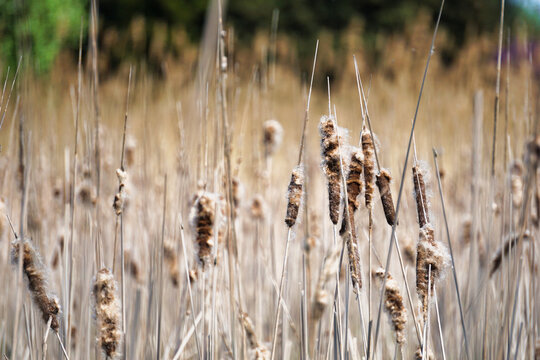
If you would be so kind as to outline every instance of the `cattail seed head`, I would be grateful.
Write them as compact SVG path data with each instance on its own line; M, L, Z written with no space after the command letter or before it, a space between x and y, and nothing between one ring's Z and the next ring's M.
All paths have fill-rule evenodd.
M416 289L420 299L422 313L427 317L428 297L428 283L430 288L429 292L433 297L433 290L437 281L442 277L443 272L449 261L449 257L444 246L439 242L434 240L434 231L431 224L426 224L420 231L419 239L417 247L416 264Z
M171 282L174 287L179 287L180 277L178 266L178 259L176 251L173 242L169 240L164 241L163 256L164 261L167 266Z
M124 209L125 204L127 197L126 185L127 181L127 173L121 169L117 169L116 172L118 178L119 184L118 191L114 198L113 207L117 216L121 215Z
M98 271L94 280L93 291L95 306L95 313L99 335L98 342L107 357L112 358L118 356L122 334L120 327L121 321L121 309L117 294L117 286L112 273L108 269L104 268Z
M282 142L283 138L283 128L280 123L276 120L268 120L263 123L263 143L265 151L265 156L269 157L273 155L279 148Z
M341 140L333 117L322 116L319 126L319 130L321 137L321 145L323 161L322 163L325 174L327 178L329 199L329 212L330 218L333 224L337 224L339 217L339 210L341 199L341 171L340 144Z
M257 220L262 220L264 219L264 215L266 211L265 208L265 203L263 198L260 194L256 194L253 198L251 202L250 212L252 217Z
M375 180L375 157L374 153L375 147L370 131L365 127L364 127L361 134L362 149L364 157L364 168L365 204L367 208L371 210L373 207L373 199Z
M396 340L399 345L403 345L405 342L405 327L407 320L407 312L403 300L399 286L396 280L388 273L385 285L384 296L385 309L390 316L396 336ZM375 275L380 279L384 279L385 270L381 268L376 271Z
M216 200L217 199L216 195L206 192L199 192L196 197L190 213L190 223L195 235L196 244L198 248L197 253L198 259L204 271L207 265L212 264L212 251L214 244L214 231Z
M389 225L395 225L395 217L396 215L391 192L390 187L391 177L389 172L385 169L381 169L380 173L376 177L376 184L379 190L384 211L386 220Z
M243 328L246 334L246 336L250 350L250 359L257 360L265 360L270 358L270 354L267 348L261 343L259 341L255 332L254 326L252 321L250 317L244 312L240 312L240 321Z
M35 303L41 311L43 321L46 323L51 319L51 323L50 327L55 331L59 331L59 322L58 318L60 313L60 306L57 298L49 291L47 282L46 271L40 256L29 240L16 240L12 245L12 263L18 267L20 252L20 248L23 247L22 268L23 272L26 276L28 288Z
M349 171L346 178L348 208L351 226L353 226L354 220L354 214L359 206L358 197L361 191L362 187L363 154L361 149L351 146L349 166ZM344 215L340 231L340 235L343 235L346 229L346 220Z
M420 229L430 222L429 209L429 203L427 197L426 186L425 181L426 171L417 164L412 167L413 174L414 194L416 200L418 220Z
M287 211L285 219L285 222L290 229L296 222L298 217L303 194L304 172L302 166L296 166L293 170L291 175L291 179L288 188L288 200Z
M523 179L524 169L523 164L520 160L516 160L511 164L510 173L511 192L512 198L512 203L515 209L519 209L523 201Z
M491 262L490 271L490 277L499 269L502 262L503 257L507 257L512 249L515 247L518 242L519 238L519 234L514 234L509 236L501 247L498 248ZM530 239L531 235L527 229L523 235L522 240L527 241Z

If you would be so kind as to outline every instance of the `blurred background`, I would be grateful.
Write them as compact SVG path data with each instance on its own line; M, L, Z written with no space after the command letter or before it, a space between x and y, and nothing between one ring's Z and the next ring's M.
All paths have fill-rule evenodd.
M338 79L350 52L361 53L363 62L373 68L389 65L388 48L397 46L396 42L403 42L407 51L415 52L414 39L430 36L425 30L433 24L440 4L439 0L293 0L231 0L225 4L227 26L234 32L236 59L241 64L254 64L266 56L273 20L277 30L276 62L304 71L309 65L315 39L321 39L321 65L324 72ZM101 75L110 75L126 63L136 63L161 76L178 66L193 66L197 59L197 49L203 33L209 0L116 0L97 3L99 19L98 29L99 69ZM56 66L64 67L76 62L79 33L82 19L84 48L89 45L90 2L85 0L0 0L0 60L4 69L9 65L13 66L21 53L29 53L30 64L37 74L48 74ZM491 0L452 0L443 13L441 38L438 45L438 52L445 66L452 66L460 56L462 49L475 45L481 48L483 38L493 39L499 24L500 2ZM512 44L524 39L533 49L540 26L540 1L512 0L506 2L505 27L511 30ZM485 56L495 58L495 48Z

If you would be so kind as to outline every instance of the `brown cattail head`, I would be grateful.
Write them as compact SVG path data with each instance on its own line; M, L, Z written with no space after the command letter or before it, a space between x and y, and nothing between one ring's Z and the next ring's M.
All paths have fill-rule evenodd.
M389 225L395 225L395 217L396 215L391 192L390 187L391 177L389 172L385 169L381 169L380 173L376 176L376 184L379 190L384 211L386 220Z
M359 206L358 197L361 191L362 187L363 154L361 149L352 146L349 164L349 170L346 181L347 189L347 197L350 225L354 228L354 214ZM343 215L342 225L340 231L340 235L343 235L346 229L346 219Z
M520 160L516 160L511 164L510 171L510 179L511 187L512 203L515 209L519 209L523 201L523 179L524 169L523 164Z
M512 249L515 247L518 242L519 238L519 234L514 234L509 236L502 246L498 248L491 262L490 271L490 277L498 270L502 262L503 257L507 257ZM522 237L522 240L525 241L529 240L531 236L530 231L526 230Z
M360 258L358 248L358 244L355 232L352 228L350 232L346 232L344 237L346 242L347 248L349 266L352 284L355 291L362 288L362 281L360 263Z
M253 198L251 202L250 212L252 217L257 220L262 220L264 219L265 209L265 203L263 198L260 194L256 194Z
M263 143L265 151L265 156L272 156L279 148L282 142L283 136L283 128L280 123L276 120L268 120L263 123Z
M396 280L388 273L385 285L384 296L385 308L390 316L393 327L396 334L396 340L399 345L403 345L405 342L405 328L407 320L407 313L400 290L399 286ZM379 268L375 273L378 278L383 279L385 271L383 268Z
M341 199L341 170L340 143L343 147L343 141L341 140L333 117L322 116L319 127L321 138L321 145L323 161L322 163L325 174L327 178L329 199L329 212L330 218L333 224L337 224L339 217L339 210Z
M121 320L121 308L117 293L117 286L112 273L108 269L104 268L98 271L94 280L93 291L95 306L95 313L99 335L98 342L104 352L109 358L113 358L117 356L119 352L122 336L122 332L120 328Z
M328 282L335 277L339 269L339 262L341 250L341 245L339 241L331 250L326 259L315 290L312 308L312 318L315 322L319 320L327 306L332 302L332 296L325 288Z
M373 207L373 200L375 180L375 154L374 156L375 146L370 132L364 125L361 135L362 149L364 157L364 171L365 193L365 204L367 208L371 210Z
M285 222L290 229L296 222L298 217L303 194L304 173L303 169L301 165L294 167L291 175L291 179L288 188L288 200L287 211L285 219Z
M435 357L431 349L428 349L427 354L423 354L425 355L423 356L422 348L419 346L416 351L415 354L415 360L435 360Z
M426 171L417 164L412 167L413 174L414 194L416 200L418 220L420 229L430 222L429 209L429 203L427 198L426 185L425 183Z
M449 257L443 245L439 242L435 241L433 227L428 222L420 231L419 239L417 247L416 266L416 289L420 299L422 312L425 318L427 315L427 309L429 300L428 295L428 290L433 297L433 290L436 283L442 276L445 266L449 263L448 259Z
M259 342L251 318L244 312L240 312L240 321L243 328L246 334L247 339L250 350L250 359L259 360L265 360L269 358L270 354L267 349L263 344Z
M29 240L16 240L12 245L12 263L18 266L20 252L20 248L23 248L22 266L23 272L26 275L28 288L34 301L42 313L42 319L47 323L51 318L51 329L58 331L59 327L59 323L58 319L60 312L59 302L55 296L51 294L48 288L46 274L46 270L43 264L40 256Z
M168 268L169 276L171 282L174 287L179 287L180 276L178 266L178 262L177 253L174 246L173 241L169 240L164 241L163 255L163 259Z
M135 256L133 256L132 252L128 250L124 250L125 267L127 271L127 272L135 281L139 281L140 279L140 267L137 261Z
M196 197L190 213L190 223L196 238L196 244L198 248L197 253L198 259L201 264L204 272L207 265L212 264L212 251L214 244L214 232L216 200L216 195L201 190Z
M117 169L116 172L119 182L119 186L118 191L114 198L113 207L117 216L121 215L124 209L124 207L127 197L126 187L127 179L127 173L121 169Z

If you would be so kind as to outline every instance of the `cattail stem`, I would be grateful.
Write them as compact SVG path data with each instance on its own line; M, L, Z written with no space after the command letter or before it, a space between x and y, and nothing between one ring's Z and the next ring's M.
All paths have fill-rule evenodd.
M280 281L277 307L274 322L272 341L271 353L270 360L274 360L276 346L279 321L281 306L283 288L287 262L288 259L289 245L292 231L290 226L287 233L287 238L285 246L285 251Z

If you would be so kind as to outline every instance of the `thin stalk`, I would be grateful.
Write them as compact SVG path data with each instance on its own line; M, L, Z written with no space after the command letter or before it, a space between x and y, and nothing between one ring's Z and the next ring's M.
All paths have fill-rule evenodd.
M505 0L501 0L500 20L499 27L498 49L497 62L497 76L495 93L494 108L494 113L493 136L492 146L491 169L491 181L493 181L495 174L495 162L496 140L496 133L497 123L499 112L499 106L500 84L501 61L501 57L503 36L504 14Z
M436 24L433 35L430 51L427 59L420 90L412 126L410 134L401 178L400 185L396 207L396 221L392 228L392 232L389 244L389 249L387 255L387 259L385 267L385 272L382 285L377 316L376 328L374 342L373 353L375 353L377 343L384 296L384 291L390 263L396 228L401 202L405 177L412 141L421 99L431 57L434 51L434 46L445 0L442 0Z
M460 317L463 334L465 345L465 350L467 359L469 359L469 349L464 316L460 292L458 283L454 257L453 252L452 243L450 237L449 227L447 218L444 198L442 190L442 185L440 177L440 173L438 163L438 155L437 151L433 147L433 156L436 173L439 192L445 225L448 246L450 254L452 266L452 271L455 289L460 313Z
M159 265L160 269L159 284L159 292L158 315L157 338L156 360L160 360L161 356L160 354L161 336L162 311L163 301L163 269L164 247L164 236L165 226L166 212L167 190L167 175L165 175L164 180L163 210L162 226L161 233L160 260Z

